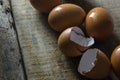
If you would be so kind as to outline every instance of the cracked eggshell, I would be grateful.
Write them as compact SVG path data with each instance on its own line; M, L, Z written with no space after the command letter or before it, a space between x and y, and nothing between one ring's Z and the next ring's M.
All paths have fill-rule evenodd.
M112 67L115 73L118 77L120 80L120 45L118 45L114 50L111 56L111 61Z
M94 48L96 49L88 49L83 55L80 61L78 68L78 72L84 76L85 76L92 79L102 79L108 76L110 71L111 66L110 62L108 58L103 52L98 49Z
M94 39L92 37L88 38L86 38L84 34L80 28L76 27L73 27L69 28L63 31L59 37L58 40L58 45L61 51L66 55L71 57L80 56L81 55L83 51L87 50L88 48L94 44Z
M110 36L113 32L114 24L111 16L107 10L101 7L95 7L97 8L92 8L94 9L90 10L86 17L85 24L86 31L88 35L93 37L98 40L104 40L108 38L109 36L110 38Z
M39 11L39 12L44 13L49 13L52 9L58 5L62 4L62 0L30 0L31 3L33 7Z
M86 14L84 10L79 6L74 4L68 3L63 4L59 5L53 9L50 13L48 17L48 21L51 27L55 30L59 32L61 32L66 29L72 26L76 26L81 24L84 19L84 18Z

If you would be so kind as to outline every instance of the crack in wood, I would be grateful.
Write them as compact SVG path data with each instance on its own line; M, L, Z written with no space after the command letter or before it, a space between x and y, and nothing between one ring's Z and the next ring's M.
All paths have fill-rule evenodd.
M18 34L15 23L14 16L13 11L12 13L13 10L11 0L8 0L10 5L10 7L11 9L6 10L10 12L13 19L13 22L9 24L11 24L11 27L13 27L16 34L16 36L18 44L19 50L21 56L21 60L20 58L19 62L22 63L23 70L24 74L24 79L27 80L28 80L27 73L26 72L25 63L24 63L22 51L19 39Z
M24 77L23 61L22 59L21 52L19 49L19 45L17 39L17 35L14 22L12 14L12 10L10 6L10 4L8 0L0 0L0 80L27 80Z

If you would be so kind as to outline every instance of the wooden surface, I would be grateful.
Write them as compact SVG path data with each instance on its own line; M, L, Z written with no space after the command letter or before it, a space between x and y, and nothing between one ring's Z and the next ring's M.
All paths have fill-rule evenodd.
M24 77L24 73L22 65L21 53L20 55L17 39L16 36L16 33L14 27L15 27L14 24L13 19L11 13L11 8L8 0L0 0L0 80L25 80Z
M22 52L24 60L26 71L27 76L28 80L89 80L78 74L77 69L78 64L79 62L79 58L69 58L63 55L60 51L57 44L57 40L59 33L56 32L51 29L47 21L47 15L41 14L40 14L33 8L32 7L28 0L11 0L13 11L15 22L18 34L20 45ZM67 0L67 2L69 2L77 4L83 7L87 13L91 8L98 6L101 6L107 9L110 13L114 20L115 27L114 29L114 33L111 38L101 44L95 44L95 46L99 48L103 51L110 57L111 53L115 47L119 44L120 44L120 14L119 16L120 10L120 0ZM116 80L111 78L113 77L109 77L105 80Z

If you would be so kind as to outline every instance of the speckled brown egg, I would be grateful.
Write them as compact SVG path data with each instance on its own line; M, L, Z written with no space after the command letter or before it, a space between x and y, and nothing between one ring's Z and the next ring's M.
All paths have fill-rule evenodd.
M62 4L62 0L30 0L31 3L33 7L39 11L39 12L44 13L49 13L52 9L58 5Z
M113 52L111 56L111 61L112 67L114 71L120 80L120 45L116 47Z
M74 4L66 3L67 4L63 4L56 7L50 12L48 19L48 21L51 27L55 30L61 32L66 29L73 26L77 26L77 25L81 24L86 14L84 10L79 6Z
M93 8L92 11L91 9L87 15L85 22L85 27L88 35L93 37L97 39L98 40L105 40L106 39L112 34L114 25L113 22L112 18L108 11L105 9L101 7L95 7L97 8Z

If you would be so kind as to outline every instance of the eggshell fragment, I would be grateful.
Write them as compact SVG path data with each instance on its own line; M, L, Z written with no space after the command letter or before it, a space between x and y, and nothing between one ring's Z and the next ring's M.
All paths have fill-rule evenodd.
M111 56L111 61L112 67L114 71L120 80L120 45L116 47L113 52Z
M87 50L88 48L94 44L94 39L92 37L86 38L84 34L80 28L76 27L73 27L69 28L63 31L61 35L59 37L58 41L58 45L60 49L64 54L68 56L73 57L81 55L83 51Z
M101 7L95 7L97 8L93 8L92 11L91 9L87 15L85 22L85 27L88 35L93 37L97 39L98 40L104 40L108 38L108 36L109 38L111 34L112 34L114 26L113 21L111 16L107 10Z
M66 29L70 27L80 25L84 19L84 18L86 14L84 10L79 6L74 4L66 3L67 4L62 4L54 8L50 13L48 19L48 21L51 27L55 30L59 32L61 32Z
M39 12L44 13L49 13L52 9L58 5L62 4L62 0L30 0L31 3L33 7L39 11Z
M111 65L109 60L107 56L101 51L100 50L95 48L96 49L88 49L83 55L80 61L78 69L78 72L84 76L85 76L92 79L102 79L108 76L108 73L109 75Z

